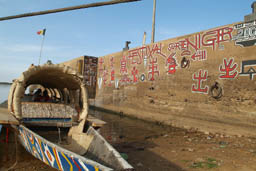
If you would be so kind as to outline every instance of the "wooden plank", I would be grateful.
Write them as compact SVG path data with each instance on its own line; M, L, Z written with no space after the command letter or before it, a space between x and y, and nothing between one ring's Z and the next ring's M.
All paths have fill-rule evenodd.
M99 2L88 4L81 5L69 7L56 9L48 10L44 11L34 12L22 14L11 16L4 17L0 17L0 21L9 20L19 18L35 16L39 15L43 15L48 14L61 12L75 10L87 8L96 7L111 5L123 3L133 2L137 1L141 1L139 0L111 0L113 1Z
M19 125L19 121L11 114L10 114L6 108L0 108L0 124L8 124Z
M97 118L90 115L88 115L87 121L89 122L92 127L101 127L105 125L107 123Z

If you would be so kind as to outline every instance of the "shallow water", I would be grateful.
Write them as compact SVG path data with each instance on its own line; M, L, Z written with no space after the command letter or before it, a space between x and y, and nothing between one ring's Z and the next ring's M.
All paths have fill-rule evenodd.
M0 103L1 103L8 99L8 95L9 91L11 85L1 84L0 85Z

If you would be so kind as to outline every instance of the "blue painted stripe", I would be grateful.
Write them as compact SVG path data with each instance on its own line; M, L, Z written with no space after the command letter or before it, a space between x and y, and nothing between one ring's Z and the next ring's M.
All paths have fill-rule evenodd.
M77 155L79 156L75 156L71 154L73 153L69 151L68 152L61 148L52 144L47 143L51 143L46 140L45 140L30 130L29 131L20 126L19 128L20 132L20 134L24 135L25 139L21 139L24 143L25 144L23 144L26 148L33 156L46 163L50 165L50 166L59 170L63 169L65 171L65 170L82 171L102 171L93 165L86 163L88 162L82 161L84 157ZM56 154L55 156L54 150L56 150ZM59 165L58 166L57 160L59 161ZM27 142L26 144L25 141ZM44 160L45 157L45 162ZM58 167L60 166L61 168Z
M23 118L22 121L25 122L33 122L46 121L50 121L55 122L53 121L58 122L70 122L73 120L70 118Z

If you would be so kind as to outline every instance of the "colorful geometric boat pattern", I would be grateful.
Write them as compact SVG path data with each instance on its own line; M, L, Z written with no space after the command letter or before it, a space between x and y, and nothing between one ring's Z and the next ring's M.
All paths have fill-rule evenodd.
M69 154L57 146L54 147L54 145L50 143L51 144L45 142L45 140L41 137L33 134L33 132L29 130L22 126L19 126L19 131L22 138L23 144L28 152L29 152L35 157L42 161L48 165L59 170L82 171L100 171L100 169L96 166L87 163L82 159L80 159L84 157L76 155L72 155L72 152Z

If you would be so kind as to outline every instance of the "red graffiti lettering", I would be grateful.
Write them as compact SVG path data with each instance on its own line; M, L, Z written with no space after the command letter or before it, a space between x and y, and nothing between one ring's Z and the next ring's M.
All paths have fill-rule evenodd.
M168 74L174 74L176 71L177 64L176 59L175 57L176 53L172 53L166 60L166 64L168 68Z
M223 74L219 76L219 78L226 79L231 79L235 78L238 74L237 70L236 72L237 65L238 64L234 63L234 59L232 58L230 59L229 60L229 61L226 59L223 60L224 64L225 65L220 65L219 69L220 71L221 72L225 72L223 73L222 73Z
M192 85L192 92L199 93L209 94L208 93L208 91L209 87L207 86L206 85L203 89L202 86L202 81L207 81L208 71L204 71L204 74L202 74L202 70L199 70L198 76L197 77L196 73L194 73L192 79L195 81L197 81L197 85L193 84Z
M115 80L115 76L114 63L114 58L112 57L111 56L110 60L111 74L110 73L111 78L111 82Z
M106 85L108 72L109 71L105 70L103 72L103 85L105 86Z
M104 60L105 59L101 58L99 60L99 73L101 74L103 72L104 68L103 69Z
M194 61L198 60L199 61L206 60L207 59L207 55L206 50L198 50L197 52L196 50L196 54L195 52L191 57Z
M111 70L111 81L115 81L115 70Z
M155 54L158 54L164 57L166 57L162 52L162 45L161 42L159 46L156 44L153 45L152 49L150 49L149 45L148 48L148 56L149 58L153 58L154 53Z
M142 47L140 48L128 51L128 60L129 58L132 62L132 64L141 64L145 55L147 54L147 49L146 47Z
M131 81L127 74L125 76L124 74L121 78L120 82L125 83L130 83Z
M121 60L121 64L120 73L122 74L127 73L127 61L125 56L123 56L123 58Z
M110 60L110 65L112 69L114 66L114 57L111 57Z
M233 30L232 28L226 27L225 28L221 28L216 30L210 31L203 35L202 40L202 45L208 47L206 46L211 46L214 50L215 48L217 43L218 46L221 42L224 42L232 39L232 34L231 34Z
M147 75L151 76L150 75L152 76L148 78L150 78L150 81L154 81L155 79L155 74L158 74L159 77L159 74L157 62L157 58L153 59L152 57L150 60L149 70L149 74Z
M190 39L189 41L189 38L184 39L186 40L186 42L188 48L191 47L191 48L196 50L196 52L199 48L200 49L201 42L201 38L200 34L198 34L194 36L195 38L194 37L195 41L193 43Z
M132 63L132 64L136 64L136 60L135 62L134 57L139 57L140 59L139 49L136 49L128 51L129 55L128 58L131 59Z
M133 81L134 83L138 82L138 69L137 71L136 67L133 67L132 73L133 77Z

